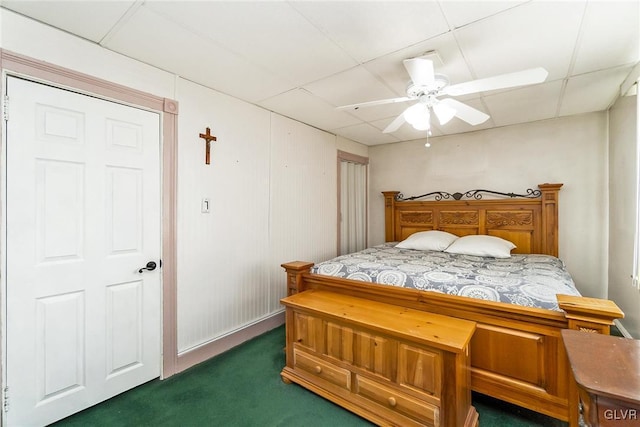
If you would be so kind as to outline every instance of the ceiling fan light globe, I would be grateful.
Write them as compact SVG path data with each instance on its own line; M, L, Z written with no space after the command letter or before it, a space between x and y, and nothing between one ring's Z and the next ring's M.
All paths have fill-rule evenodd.
M430 125L429 121L422 121L418 122L412 123L413 128L417 130L423 131L427 131L430 130Z
M441 125L445 125L447 123L456 115L456 111L454 108L447 104L439 102L433 106L433 110L439 121Z
M428 107L420 103L418 103L408 108L403 114L405 119L408 123L413 124L417 122L421 122L426 120L428 122L430 118L429 113Z

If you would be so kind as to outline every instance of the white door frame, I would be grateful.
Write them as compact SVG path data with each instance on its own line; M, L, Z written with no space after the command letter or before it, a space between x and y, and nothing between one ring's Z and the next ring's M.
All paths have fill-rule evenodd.
M162 127L161 132L161 158L162 180L161 184L162 204L162 267L161 271L162 291L162 359L161 378L165 378L177 373L178 366L177 341L177 265L176 224L177 202L177 136L178 102L170 99L159 97L58 66L0 49L0 69L2 73L2 83L0 93L4 100L6 76L11 75L97 97L160 113ZM0 237L2 241L2 264L0 268L2 295L0 303L0 318L3 324L7 316L4 309L6 285L5 281L6 237L5 222L3 217L0 223ZM3 161L0 165L0 185L4 185L6 157L6 135L3 118L0 125ZM5 336L5 325L1 330L0 348L2 353L2 360L0 376L0 388L4 396L4 370L6 365ZM1 201L4 213L6 200Z

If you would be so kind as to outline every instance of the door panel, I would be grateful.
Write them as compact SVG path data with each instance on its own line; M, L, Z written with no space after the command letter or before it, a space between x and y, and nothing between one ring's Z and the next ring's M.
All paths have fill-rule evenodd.
M126 283L114 284L107 287L106 309L107 315L107 347L112 349L107 355L107 376L110 377L122 374L131 369L137 368L143 364L142 350L143 338L143 324L140 316L142 304L143 288L142 280Z
M36 243L37 259L42 263L66 260L81 259L83 255L84 193L84 165L78 163L55 161L39 159L36 163L36 226L38 242Z
M160 270L138 272L149 260L160 260L160 122L158 114L15 78L9 77L6 84L12 115L7 123L6 210L6 263L7 327L6 383L9 388L10 409L7 415L8 425L41 425L50 423L159 376L160 372Z
M142 170L117 167L107 167L107 239L110 254L114 255L141 252L142 248L142 235L143 231L142 222Z
M37 341L36 354L35 378L37 382L37 398L43 404L62 395L78 392L86 385L85 376L85 349L86 345L84 329L85 319L85 308L84 291L41 298L36 301L36 331L40 331L43 338Z

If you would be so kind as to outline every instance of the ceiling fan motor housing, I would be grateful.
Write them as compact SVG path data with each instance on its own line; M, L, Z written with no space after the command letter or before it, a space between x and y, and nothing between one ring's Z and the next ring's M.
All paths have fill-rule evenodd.
M438 95L442 89L443 89L450 83L447 77L441 74L435 74L433 81L426 85L418 85L411 82L408 85L406 91L408 97L413 98L418 98L422 95Z

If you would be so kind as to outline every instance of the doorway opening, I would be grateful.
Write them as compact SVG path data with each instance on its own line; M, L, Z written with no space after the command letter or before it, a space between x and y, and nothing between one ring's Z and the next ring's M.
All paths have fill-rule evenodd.
M338 151L338 244L337 251L339 255L355 252L366 248L368 244L368 158L341 151Z

